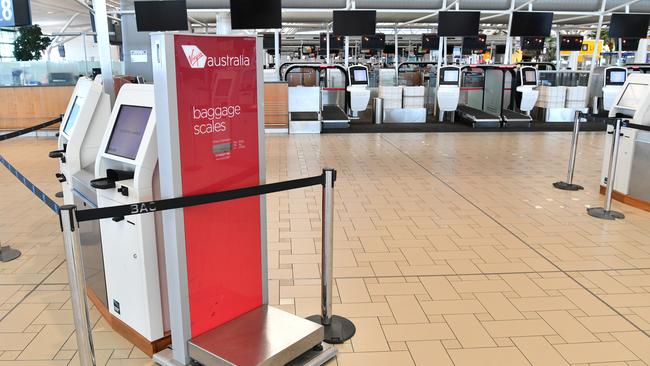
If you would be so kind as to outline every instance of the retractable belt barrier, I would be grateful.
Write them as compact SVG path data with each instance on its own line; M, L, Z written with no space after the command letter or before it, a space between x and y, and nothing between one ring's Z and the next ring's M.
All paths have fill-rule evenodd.
M0 154L0 162L27 188L38 198L55 213L59 214L60 208L58 204L30 181L17 169ZM62 121L62 115L52 120L41 123L40 124L6 134L0 135L0 141L8 140L17 137L54 125Z
M318 185L325 185L325 173L317 176L255 186L219 192L184 197L142 202L138 203L93 209L79 210L76 213L76 218L78 222L82 222L101 219L119 217L194 206L232 200L307 187ZM334 181L336 178L336 174L334 174Z

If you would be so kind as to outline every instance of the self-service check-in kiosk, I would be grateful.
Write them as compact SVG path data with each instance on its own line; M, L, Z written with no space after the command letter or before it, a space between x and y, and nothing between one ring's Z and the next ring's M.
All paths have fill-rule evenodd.
M161 226L156 224L156 216L152 213L100 220L109 313L151 342L164 337L163 305L167 303L165 297L164 270L159 272L159 258L163 258L162 235L158 232ZM154 109L154 85L126 84L121 89L112 112L98 153L94 179L90 184L96 189L99 208L148 201L157 198L158 177L157 168L158 158L156 134L156 113Z
M95 165L98 151L111 113L109 97L103 90L101 76L96 76L94 80L83 77L79 79L73 93L59 129L58 150L50 152L49 157L60 159L60 172L55 174L62 185L63 200L65 204L73 204L81 208L97 208L97 196L95 191L90 185L90 181L95 178ZM84 275L87 285L87 289L101 305L107 306L106 287L100 230L100 224L95 221L80 225L79 229L84 270Z
M616 176L614 184L614 190L624 195L646 202L650 202L650 147L650 132L624 126L621 130L622 135L620 141ZM610 109L609 116L628 119L630 123L639 125L650 126L650 74L629 74L624 84ZM607 178L612 142L613 126L608 126L608 133L606 138L601 179L601 185L605 186L610 183Z
M56 176L62 184L64 204L74 204L73 189L75 181L74 177L83 173L86 168L89 172L89 181L94 178L94 166L98 149L104 134L110 113L110 102L109 97L103 90L100 76L94 80L84 77L79 79L64 115L59 131L58 150L50 152L49 157L60 159L60 172Z
M456 66L445 66L440 68L439 85L437 91L437 99L439 111L439 121L443 121L445 112L452 112L457 109L460 95L460 79L461 69Z
M163 365L187 365L193 360L205 365L283 365L319 345L325 336L322 326L268 305L268 283L265 202L263 195L247 198L162 212L172 343L172 348L156 354L154 360ZM157 120L158 151L160 162L161 198L175 198L263 184L265 180L264 146L262 52L261 39L248 36L222 36L167 34L152 34L152 48ZM314 364L321 364L334 355L336 349L327 348L317 357L327 356Z
M614 105L627 78L627 72L626 68L620 67L607 67L604 71L603 85L602 89L603 101L603 109L609 112Z
M520 76L519 84L516 88L516 91L520 94L517 99L519 100L519 110L529 116L536 103L539 96L539 92L537 89L537 69L531 66L522 66L519 71L519 78Z
M360 65L353 65L348 68L349 84L346 89L349 97L349 106L351 118L359 118L358 113L366 110L369 102L371 93L368 87L369 86L368 69L366 66Z

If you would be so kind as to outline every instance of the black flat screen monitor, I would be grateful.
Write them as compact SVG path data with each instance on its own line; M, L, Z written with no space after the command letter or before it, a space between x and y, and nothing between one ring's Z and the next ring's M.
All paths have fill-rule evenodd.
M521 50L538 51L543 50L544 48L545 37L522 37L521 40Z
M621 41L621 50L624 51L637 51L639 46L639 43L640 39L638 38L623 38Z
M467 55L474 53L484 53L486 49L486 35L482 34L476 37L464 37L462 45L462 54Z
M378 33L373 35L366 35L361 38L362 49L369 50L383 50L385 46L385 34L381 33Z
M117 118L106 149L106 153L131 160L135 160L150 116L152 111L152 107L148 107L127 105L121 105Z
M282 21L281 0L230 0L231 18L231 23L232 29L255 29L282 28Z
M3 0L0 13L0 27L14 27L27 26L32 24L30 0Z
M579 35L561 35L560 40L560 51L581 51L583 42L583 36Z
M422 37L422 48L426 50L438 50L439 48L439 38L437 34L423 34Z
M142 32L169 31L188 30L187 11L186 0L166 0L164 1L135 1L134 5L135 9L137 31Z
M81 107L81 105L77 102L80 102L79 97L75 96L75 99L69 112L68 117L64 126L63 132L69 136L72 129L75 125L77 121Z
M506 49L506 45L496 45L494 50L495 54L505 54Z
M625 82L627 77L627 71L624 69L608 69L610 70L606 70L606 85L624 85Z
M439 19L438 36L443 37L477 36L479 32L480 12L476 11L441 11L439 14Z
M383 50L384 53L387 54L394 54L395 52L395 45L393 44L386 44Z
M609 33L610 38L645 38L647 35L650 18L650 14L637 14L613 13L610 20Z
M376 10L335 10L333 13L333 31L334 35L347 36L362 36L376 33Z
M344 48L344 37L342 36L335 36L331 34L330 35L330 51L335 50L340 50ZM324 50L326 49L327 45L327 33L321 33L320 36L320 48Z
M514 12L512 18L512 25L511 27L510 36L549 36L550 34L553 18L553 13L549 12Z
M271 49L271 50L275 49L275 34L273 33L264 33L263 36L263 49ZM280 49L281 47L281 41L282 41L280 36Z

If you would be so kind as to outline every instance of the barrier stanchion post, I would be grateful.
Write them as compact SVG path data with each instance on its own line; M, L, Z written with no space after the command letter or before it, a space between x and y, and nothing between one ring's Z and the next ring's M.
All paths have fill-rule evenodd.
M617 119L613 135L612 150L610 154L610 158L607 179L607 186L604 207L588 208L587 211L589 215L597 218L610 220L623 219L626 217L623 213L611 210L612 198L614 189L620 142L621 135L622 119Z
M11 248L10 246L3 246L0 242L0 262L8 262L13 260L17 258L22 254L19 250Z
M553 186L558 189L564 190L575 191L582 190L585 188L573 183L574 172L577 152L578 139L580 130L580 120L582 116L582 112L576 111L575 118L570 155L566 181L562 182L562 181L553 183Z
M74 319L79 360L81 366L95 366L96 362L92 336L92 327L90 321L87 297L80 242L80 237L76 217L76 206L72 205L65 205L60 208L60 221L63 234L70 289L73 314Z
M333 218L334 214L333 201L333 191L336 172L334 169L324 169L323 174L324 180L322 202L322 251L321 314L308 317L307 319L323 325L325 329L325 334L324 341L331 344L338 344L343 343L354 336L356 329L353 323L349 320L341 316L333 315L332 310L333 263Z

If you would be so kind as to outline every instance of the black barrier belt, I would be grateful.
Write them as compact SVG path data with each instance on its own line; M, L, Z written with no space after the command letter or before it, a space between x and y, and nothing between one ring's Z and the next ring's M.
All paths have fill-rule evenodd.
M646 131L650 131L650 126L644 125L635 124L631 123L627 123L626 126L627 127L640 130Z
M54 213L58 214L60 210L59 205L42 191L32 183L26 178L15 168L0 154L0 162L26 187L38 198L48 206Z
M2 135L0 135L0 141L11 139L22 135L42 129L53 125L62 121L62 117L57 117L57 118L37 125L16 131Z
M262 185L200 195L136 203L132 204L93 209L80 210L76 212L77 221L80 222L139 214L168 210L226 201L290 190L312 186L325 184L325 174L322 175ZM332 178L335 179L336 175Z

